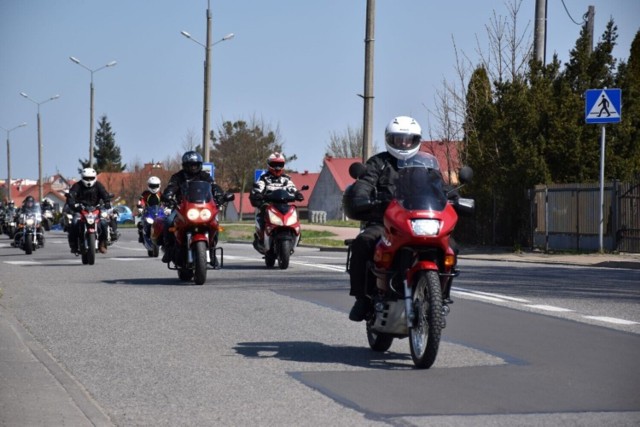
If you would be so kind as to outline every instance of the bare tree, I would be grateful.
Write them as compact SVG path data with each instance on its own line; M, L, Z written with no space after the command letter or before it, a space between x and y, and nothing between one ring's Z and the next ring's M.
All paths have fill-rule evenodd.
M333 132L332 131L326 151L326 155L338 158L349 158L362 156L363 142L363 131L362 127L354 129L349 125L343 133Z
M235 122L225 121L218 129L211 153L212 160L216 165L216 174L218 183L229 188L240 192L240 219L242 215L243 209L242 202L242 196L250 187L253 183L255 170L266 168L266 160L271 153L275 151L282 152L283 145L278 126L274 130L262 120L254 116L248 121L239 120ZM287 155L288 162L296 159L297 155Z

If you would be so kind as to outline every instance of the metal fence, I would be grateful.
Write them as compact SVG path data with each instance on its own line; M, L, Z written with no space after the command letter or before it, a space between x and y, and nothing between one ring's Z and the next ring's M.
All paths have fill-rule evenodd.
M531 225L533 246L546 250L598 251L600 246L599 236L600 224L600 185L596 184L559 184L547 186L542 185L536 186L531 195ZM640 183L620 183L616 181L604 184L603 237L603 249L607 251L634 252L640 253Z

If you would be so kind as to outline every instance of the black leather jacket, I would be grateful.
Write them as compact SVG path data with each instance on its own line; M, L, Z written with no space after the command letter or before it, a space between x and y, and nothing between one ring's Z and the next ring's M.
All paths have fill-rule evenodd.
M85 187L81 182L77 182L70 188L67 203L71 208L75 208L75 204L83 204L91 206L95 206L103 203L109 207L110 197L104 186L99 182L96 181L92 187Z
M382 223L385 209L395 193L395 185L398 175L398 166L397 159L387 152L383 152L375 155L368 159L365 165L366 171L353 185L352 191L354 195L362 200L369 200L374 203L371 206L368 213L363 219L367 222L378 223Z
M214 180L209 173L205 171L201 171L193 176L189 176L184 170L182 170L172 175L162 194L161 200L164 202L170 203L175 200L178 204L181 200L181 192L182 184L189 181L203 181L211 183L211 189L214 200L218 206L222 204L222 199L224 195L224 192L220 186L216 184Z

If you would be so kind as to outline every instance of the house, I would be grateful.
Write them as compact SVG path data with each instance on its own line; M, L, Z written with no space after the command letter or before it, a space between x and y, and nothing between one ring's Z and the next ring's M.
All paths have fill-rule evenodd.
M63 175L58 174L43 180L42 189L43 199L46 198L50 199L56 210L61 211L66 201L65 192L68 191L75 181L66 179ZM11 190L12 198L16 206L21 206L25 198L32 196L35 200L39 200L39 186L37 181L19 180L13 181Z
M299 190L306 184L309 188L308 190L303 192L305 200L298 202L291 203L297 207L298 213L300 219L308 219L309 215L308 205L309 197L312 195L320 174L318 173L311 173L305 171L301 173L297 172L288 173L294 183ZM242 209L242 220L253 220L255 216L255 208L251 206L249 199L249 192L243 194L242 200L239 193L234 193L235 197L234 201L227 205L224 218L229 221L238 221L240 217L240 209ZM242 207L240 206L242 201Z
M345 219L342 207L342 196L347 186L353 183L354 179L350 177L348 172L349 168L353 163L361 161L361 158L335 158L328 156L323 161L323 166L316 185L313 192L309 198L308 209L311 212L325 212L323 216L327 219L336 219L341 220Z

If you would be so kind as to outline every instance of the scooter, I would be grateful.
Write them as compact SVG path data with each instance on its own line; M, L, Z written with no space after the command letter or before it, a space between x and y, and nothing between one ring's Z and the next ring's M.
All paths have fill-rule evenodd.
M451 235L458 220L458 214L471 214L474 210L475 200L456 197L458 187L448 193L444 190L437 160L429 154L420 152L411 159L399 162L398 180L395 185L396 193L384 212L384 234L377 244L369 268L375 281L365 285L366 294L371 301L371 308L365 319L369 346L373 351L382 352L389 350L394 338L409 338L410 350L415 367L419 369L429 369L435 361L443 329L446 325L446 316L449 312L449 294L453 278L459 274L456 253L450 244ZM463 167L458 176L462 184L470 182L473 173L469 167ZM347 266L348 271L351 252L349 247Z
M256 220L256 225L253 246L259 253L263 254L266 266L270 268L274 267L276 260L280 269L287 269L292 255L301 238L301 229L296 206L291 202L304 200L301 193L293 194L283 188L265 192L262 201L264 205L263 226ZM301 191L308 190L308 185L301 186Z

